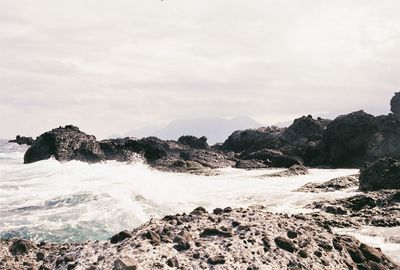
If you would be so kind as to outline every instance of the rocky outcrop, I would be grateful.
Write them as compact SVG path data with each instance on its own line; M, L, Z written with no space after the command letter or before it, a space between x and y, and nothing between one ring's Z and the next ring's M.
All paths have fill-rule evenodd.
M374 116L368 114L363 111L358 111L345 115L339 116L328 125L321 141L321 149L323 157L323 163L336 167L361 167L364 162L368 159L368 150L378 134L378 126L376 125Z
M178 140L178 142L184 145L187 145L192 148L197 149L206 149L210 148L210 147L207 142L207 138L204 136L198 138L194 136L187 135L185 136L181 136Z
M307 168L305 166L301 165L293 165L288 169L280 172L269 174L264 175L261 177L286 177L303 175L307 175L309 172Z
M16 143L20 145L32 145L33 141L34 141L32 137L26 137L18 135L17 134L16 139L12 140L9 140L10 143Z
M328 181L320 183L308 183L301 187L294 191L299 192L308 192L312 193L325 192L334 192L340 190L356 187L359 185L359 175L348 175L350 176L345 176L332 179Z
M325 226L344 227L359 227L365 225L383 227L393 227L400 226L400 191L396 190L382 190L382 191L363 193L350 197L341 199L316 202L310 204L305 207L315 209L320 209L328 215L322 215L317 218L313 218Z
M399 115L400 115L400 92L397 92L391 100L390 106L391 104L391 110L394 114Z
M2 259L0 269L25 269L29 267L36 269L165 269L172 267L183 269L326 269L398 269L397 265L382 253L380 249L363 244L352 237L333 234L331 230L323 228L307 217L271 214L259 205L245 209L230 209L226 211L220 209L209 214L204 208L198 208L188 215L184 214L166 216L162 219L154 219L131 231L126 231L116 234L111 241L89 241L77 244L58 244L40 243L34 248L28 248L26 252L13 255L9 249L18 240L0 241L0 252Z
M88 135L80 131L78 127L68 125L68 126L56 128L37 137L25 154L24 159L24 163L30 163L44 159L48 159L53 156L56 159L62 161L79 160L91 163L100 161L104 159L104 154L99 144L96 140L95 136Z
M371 164L367 163L360 171L360 190L365 191L374 191L384 189L400 189L400 161L392 158L382 158Z
M261 161L269 167L279 167L288 168L294 165L300 165L302 164L302 160L296 157L286 155L283 153L277 150L267 149L263 149L258 151L247 154L240 155L240 159L247 160L256 160Z
M240 152L245 151L250 152L259 150L264 148L275 149L279 149L281 144L279 137L284 129L272 126L272 127L263 128L255 129L251 129L240 131L236 131L230 135L226 141L222 144L221 149L229 151Z

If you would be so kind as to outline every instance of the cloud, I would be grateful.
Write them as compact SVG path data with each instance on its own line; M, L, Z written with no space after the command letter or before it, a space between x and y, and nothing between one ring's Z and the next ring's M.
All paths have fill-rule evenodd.
M208 117L229 117L237 115L247 115L266 123L273 123L310 113L322 113L339 114L362 108L373 113L387 113L392 93L399 89L400 51L400 5L398 1L368 2L359 0L341 1L296 1L256 0L247 2L222 0L186 1L155 1L123 0L110 2L101 0L73 1L0 1L0 119L2 126L0 137L12 137L18 133L36 136L48 129L68 123L76 124L86 131L102 137L147 125L165 123L177 118Z

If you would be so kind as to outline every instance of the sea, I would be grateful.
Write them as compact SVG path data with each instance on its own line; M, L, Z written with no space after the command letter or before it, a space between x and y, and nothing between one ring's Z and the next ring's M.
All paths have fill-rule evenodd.
M198 206L202 206L211 211L215 208L231 207L235 208L258 204L263 205L271 212L293 214L311 212L303 206L314 201L347 197L357 194L357 188L327 193L302 193L293 191L308 182L323 182L333 178L358 173L353 169L310 169L310 175L286 177L264 177L283 169L246 170L230 168L217 170L218 176L204 176L191 174L162 172L153 169L140 160L132 164L111 161L95 164L89 164L77 161L61 162L54 159L45 160L29 164L23 164L23 156L28 147L0 140L0 239L7 239L17 237L36 241L59 242L82 242L88 240L106 240L119 231L136 227L152 219L175 213L188 213ZM381 228L365 226L359 229L336 229L336 233L349 234L368 244L381 248L390 257L400 264L400 228Z

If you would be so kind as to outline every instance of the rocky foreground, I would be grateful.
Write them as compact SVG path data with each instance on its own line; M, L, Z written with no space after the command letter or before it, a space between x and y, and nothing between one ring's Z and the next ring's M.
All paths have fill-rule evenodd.
M261 206L255 206L245 209L216 209L211 213L200 207L189 214L167 216L162 219L154 219L132 231L124 231L114 236L108 241L90 241L79 244L66 244L34 243L17 239L1 242L0 247L1 260L0 269L111 269L115 270L142 269L282 269L377 269L400 269L378 249L361 243L352 237L333 234L329 229L324 229L311 219L304 216L292 216L272 214Z

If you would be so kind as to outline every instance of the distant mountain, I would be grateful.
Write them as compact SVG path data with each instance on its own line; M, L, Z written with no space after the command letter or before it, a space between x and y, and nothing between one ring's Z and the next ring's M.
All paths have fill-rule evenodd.
M225 141L231 133L237 130L266 126L246 116L239 116L230 119L220 118L210 118L188 119L184 119L174 120L165 127L161 128L156 126L150 126L128 132L124 136L138 137L138 138L150 136L155 136L161 139L171 139L176 140L182 135L207 136L209 145Z

